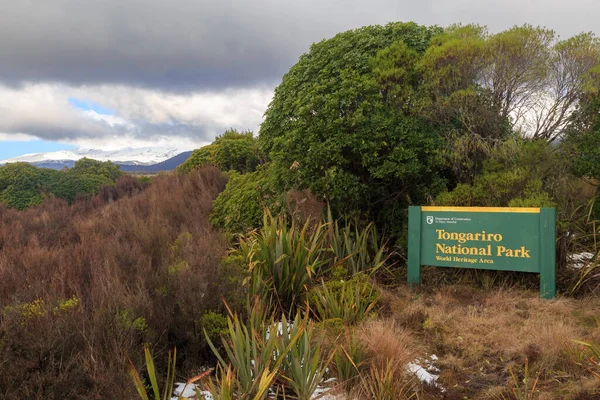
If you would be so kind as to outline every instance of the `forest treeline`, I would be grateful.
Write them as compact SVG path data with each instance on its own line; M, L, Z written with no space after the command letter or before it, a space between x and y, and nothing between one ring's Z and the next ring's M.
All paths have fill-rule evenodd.
M76 162L73 168L66 168L60 171L47 168L40 168L23 162L15 163L10 163L0 167L0 202L9 207L21 210L41 203L49 196L54 196L65 200L71 203L79 196L94 195L100 187L114 184L122 174L118 166L110 162L104 162L83 158Z

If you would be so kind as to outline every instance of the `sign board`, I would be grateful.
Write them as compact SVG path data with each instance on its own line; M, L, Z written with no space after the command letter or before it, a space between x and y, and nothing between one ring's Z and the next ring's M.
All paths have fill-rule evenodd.
M545 298L554 298L555 291L555 208L455 207L442 207L410 206L409 213L408 284L412 286L420 285L420 267L424 265L446 267L471 268L540 273L540 295Z

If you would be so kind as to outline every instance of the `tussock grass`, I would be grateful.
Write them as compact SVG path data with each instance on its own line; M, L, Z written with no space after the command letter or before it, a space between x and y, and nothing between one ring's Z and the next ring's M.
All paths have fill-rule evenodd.
M534 398L576 398L580 394L599 390L600 386L595 378L583 370L574 356L583 349L574 349L570 342L574 339L586 338L596 341L600 334L600 328L590 323L594 316L600 315L600 298L577 299L561 298L550 301L540 299L535 291L495 289L486 291L465 286L444 286L432 292L421 291L416 293L406 288L399 288L395 295L388 298L391 316L400 327L404 327L418 340L428 353L435 353L439 358L437 365L441 370L440 383L449 390L446 396L451 396L485 399L500 395L510 398L515 382L522 384L526 374L531 382L538 377Z

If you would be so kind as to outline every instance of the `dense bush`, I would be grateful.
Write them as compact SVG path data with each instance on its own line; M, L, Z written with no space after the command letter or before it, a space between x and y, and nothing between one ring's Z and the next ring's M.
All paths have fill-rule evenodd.
M442 31L439 27L430 28L411 23L394 23L384 26L372 26L341 33L332 38L313 45L287 73L278 87L260 130L259 143L274 165L274 174L278 183L287 188L306 188L328 202L336 216L355 211L368 220L377 220L378 224L397 231L401 228L408 204L425 202L427 192L436 192L441 182L437 174L441 159L439 155L443 144L442 137L416 115L399 107L395 96L387 95L383 87L387 76L381 71L374 73L377 66L374 60L378 53L395 43L402 41L410 55L401 59L397 69L410 68L412 62L428 48L431 37ZM407 80L406 86L418 85L418 80Z
M221 262L228 244L208 223L212 202L225 185L225 177L214 168L204 168L187 175L157 177L145 190L134 177L121 177L116 186L104 188L93 198L79 198L71 205L60 199L49 199L40 205L23 211L0 207L0 341L0 392L5 399L107 399L133 398L133 388L124 368L128 356L139 368L143 343L149 343L154 350L159 368L165 367L163 356L166 349L177 346L179 371L186 373L211 357L202 329L217 332L223 321L211 315L223 311L222 296L227 297L228 288L235 284L230 273L229 279L222 279Z
M284 204L284 194L277 190L273 179L271 166L268 164L260 167L256 172L241 174L231 170L228 174L229 179L224 191L216 198L211 216L211 223L216 227L232 233L238 233L260 227L262 223L265 208L270 209L272 213L277 214L283 210Z
M39 168L26 163L11 163L0 167L0 202L17 209L23 209L41 203L47 195L52 195L66 200L70 203L74 201L78 195L90 195L96 193L101 186L114 184L122 174L118 166L110 162L104 162L83 158L75 163L73 168L58 171L53 169Z
M221 135L216 137L215 141L209 145L203 147L194 151L186 161L177 168L177 171L187 173L194 169L208 164L216 167L224 171L228 171L233 170L242 173L253 172L259 164L265 161L259 149L258 144L251 131L239 132L234 129L229 129Z

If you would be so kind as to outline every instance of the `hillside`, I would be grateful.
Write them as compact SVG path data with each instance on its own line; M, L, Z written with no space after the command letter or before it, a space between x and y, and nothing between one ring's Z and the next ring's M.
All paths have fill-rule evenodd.
M177 155L159 163L147 165L136 165L121 163L115 163L120 166L121 171L126 172L138 172L153 173L165 171L173 171L182 164L189 158L193 151L187 151L189 152L184 152Z
M0 323L0 362L3 366L0 384L5 399L36 398L135 398L135 389L123 367L128 357L137 368L143 369L142 348L149 342L159 371L166 371L167 349L177 346L177 380L185 380L216 361L204 334L217 344L222 334L229 341L224 300L232 311L245 316L246 273L242 272L245 257L262 256L231 244L224 235L212 229L208 220L213 201L226 185L225 175L210 166L185 175L159 176L146 187L130 176L121 177L113 187L106 187L95 197L78 199L70 206L57 198L20 212L0 207L0 301L3 305ZM317 322L306 327L310 339L322 344L321 353L311 353L322 369L327 356L334 353L326 379L337 377L325 387L341 399L382 397L349 397L346 390L361 390L361 380L389 385L401 399L418 392L420 399L521 399L512 393L534 393L545 398L592 399L600 385L596 363L586 361L592 354L572 340L599 341L600 331L594 317L600 314L600 300L596 297L569 298L565 296L553 301L540 300L535 282L506 272L487 271L479 275L466 270L442 273L435 269L425 270L423 287L417 291L406 288L403 277L393 278L382 270L342 278L339 271L325 283L326 270L304 284L313 286L306 299ZM241 243L261 243L260 239L322 242L321 261L328 260L336 236L324 237L321 227L302 234L298 226L275 233L268 223L260 232L247 234ZM341 231L348 246L360 246L345 229ZM365 258L347 255L347 266ZM284 295L283 287L276 293L268 289L262 296ZM304 252L301 245L283 251ZM385 255L385 263L390 267L395 263ZM295 327L304 326L300 319Z

